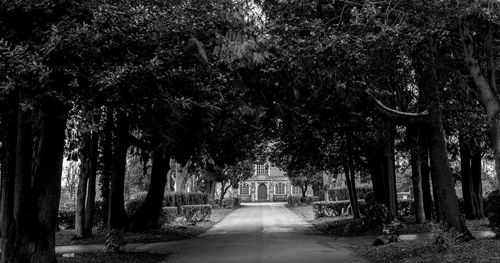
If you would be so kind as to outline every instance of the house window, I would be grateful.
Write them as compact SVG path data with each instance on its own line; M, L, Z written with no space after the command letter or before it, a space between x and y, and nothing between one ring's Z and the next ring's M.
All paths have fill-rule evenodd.
M275 194L278 195L285 195L286 191L286 185L283 183L276 183L275 188Z
M249 195L249 185L247 183L243 183L242 185L241 183L240 190L240 195Z
M302 193L301 188L298 186L292 186L292 195L301 195Z
M267 176L268 174L268 169L267 165L256 165L256 175L259 176Z

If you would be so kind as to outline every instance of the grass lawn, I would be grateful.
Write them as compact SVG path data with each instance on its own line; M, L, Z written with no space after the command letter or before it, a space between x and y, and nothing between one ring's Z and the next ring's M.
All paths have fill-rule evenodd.
M61 255L58 255L57 260L62 263L85 263L89 262L100 263L130 263L153 262L160 262L165 260L168 256L168 254L151 253L143 252L131 252L125 253L116 253L112 254L100 253L85 253Z
M226 216L234 210L230 209L221 209L217 208L212 210L212 214L209 221L200 223L194 226L181 221L178 221L170 225L167 225L160 229L141 232L124 232L124 238L127 243L145 243L160 242L178 240L193 238L203 233L215 224L222 220ZM106 234L106 230L94 229L92 238L74 239L74 231L70 229L68 230L63 230L56 232L56 246L73 245L100 244L104 244Z

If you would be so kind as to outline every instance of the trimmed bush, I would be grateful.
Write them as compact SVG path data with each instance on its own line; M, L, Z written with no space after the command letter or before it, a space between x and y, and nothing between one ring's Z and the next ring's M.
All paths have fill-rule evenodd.
M135 214L139 209L146 199L147 193L145 190L144 192L140 192L133 195L131 198L125 205L126 212L128 216L131 216Z
M291 195L287 197L287 201L288 205L292 207L296 207L301 206L301 197L296 195Z
M180 207L181 209L181 214L186 220L192 224L196 224L196 223L209 220L212 210L212 206L210 205L185 205Z
M336 188L332 188L328 189L329 193L329 197L330 201L338 201L349 200L349 193L347 187L334 187ZM370 185L360 185L356 187L357 198L360 199L365 199L366 194L373 191L373 187Z
M495 190L488 194L488 195L486 199L486 205L485 209L488 213L488 218L490 225L490 226L495 233L496 233L497 237L500 237L500 192L499 190Z
M208 194L204 193L194 193L174 192L167 192L166 194L165 192L163 206L176 206L178 207L186 205L195 205L208 204Z
M169 206L171 207L163 207L160 214L160 226L162 226L166 224L170 224L176 220L178 216L178 208L174 206Z
M60 228L61 226L65 229L74 229L75 227L75 223L76 211L74 210L62 210L58 211L58 223Z
M231 198L227 198L223 199L222 204L222 208L228 208L230 209L235 208L241 206L241 199L237 197L229 197Z

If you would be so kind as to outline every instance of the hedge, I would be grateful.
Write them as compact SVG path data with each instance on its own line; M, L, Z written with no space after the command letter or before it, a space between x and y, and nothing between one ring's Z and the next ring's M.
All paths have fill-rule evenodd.
M178 208L174 206L170 206L166 207L163 207L160 214L160 226L162 226L166 224L170 224L176 220L179 214L178 212Z
M330 201L338 201L349 200L349 193L347 187L334 187L336 188L332 188L328 189L328 192ZM370 185L361 185L356 187L357 198L360 199L365 199L366 194L373 191L373 187Z
M65 229L74 229L75 225L76 210L59 210L58 213L58 223L59 227L63 227ZM96 227L103 227L104 216L103 215L103 205L102 201L98 200L95 203L94 209L93 226Z
M222 208L230 208L230 209L241 206L241 199L238 197L229 197L231 198L227 198L223 199L222 204Z
M208 221L212 212L212 206L210 205L185 205L180 207L181 213L180 213L186 220L192 224L195 224L202 221Z
M164 194L164 199L163 206L176 206L178 207L186 205L195 205L208 204L208 194L204 193L195 193L175 192L168 192Z

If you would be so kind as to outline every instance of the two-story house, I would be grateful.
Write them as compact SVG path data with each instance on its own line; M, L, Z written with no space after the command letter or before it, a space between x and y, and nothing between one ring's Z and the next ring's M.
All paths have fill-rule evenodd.
M284 171L268 163L254 165L254 175L244 182L239 185L237 192L237 196L240 197L243 202L254 202L275 201L279 201L281 202L286 201L289 195L301 195L301 191L300 187L292 186ZM308 188L307 195L312 196L312 190Z

